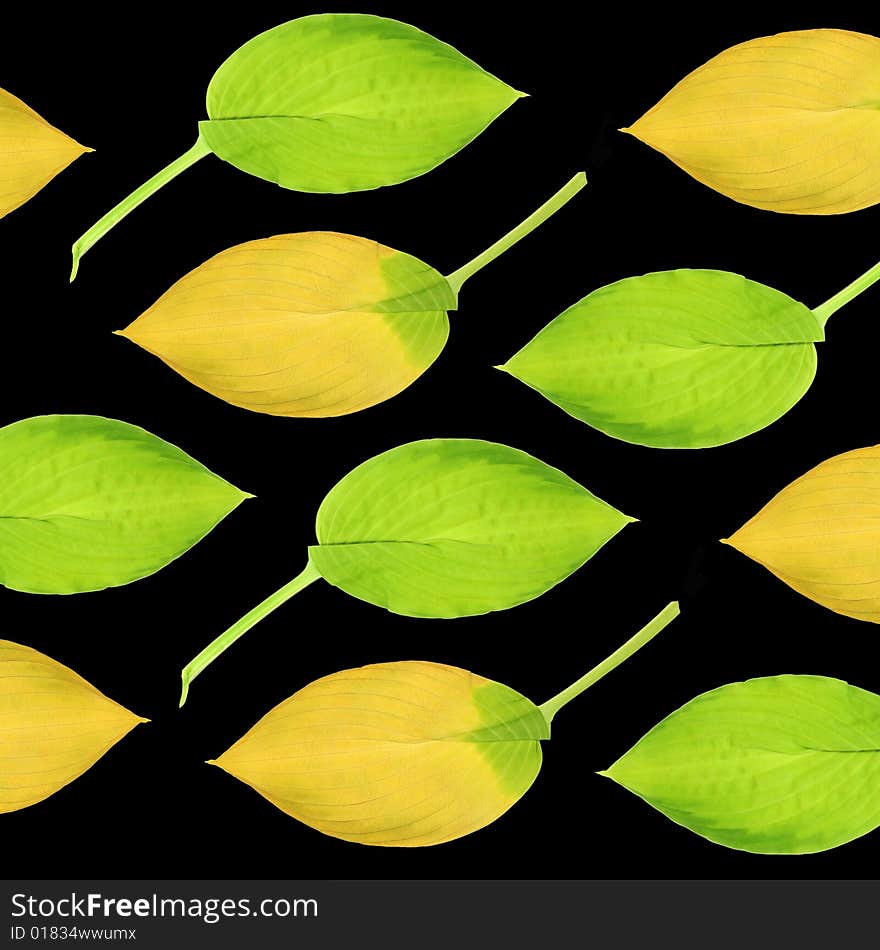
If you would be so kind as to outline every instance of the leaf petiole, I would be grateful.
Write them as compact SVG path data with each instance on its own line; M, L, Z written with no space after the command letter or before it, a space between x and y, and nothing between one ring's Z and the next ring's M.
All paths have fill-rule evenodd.
M522 222L472 260L447 276L447 281L456 294L467 279L502 254L548 219L566 204L588 183L584 172L579 172L555 194Z
M560 709L630 657L656 636L660 632L680 613L679 603L675 601L669 604L637 633L603 661L567 688L538 707L549 726L554 716Z
M179 704L181 708L186 702L190 685L196 677L241 636L278 607L321 576L310 560L303 571L295 578L260 603L214 640L182 669L182 690Z
M880 261L871 268L824 303L813 309L813 313L820 324L824 326L830 316L846 304L862 293L880 279Z
M72 269L70 277L71 283L76 278L81 257L123 218L154 193L183 171L211 152L210 148L200 135L195 144L186 152L173 161L111 209L77 240L72 247Z

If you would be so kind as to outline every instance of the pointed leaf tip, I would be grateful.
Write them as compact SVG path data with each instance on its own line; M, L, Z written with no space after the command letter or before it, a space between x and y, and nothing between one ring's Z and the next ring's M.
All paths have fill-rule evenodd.
M0 784L0 813L17 811L47 799L88 770L137 725L148 722L103 694L71 669L34 649L6 640L0 640L0 706L3 710L3 780Z
M740 203L775 212L825 215L851 212L880 202L880 167L875 159L880 145L880 82L880 38L845 30L813 29L761 37L728 48L683 78L633 125L633 134L703 184Z
M728 539L730 546L760 564L797 592L837 613L874 623L880 623L880 548L877 524L877 498L880 493L880 446L869 446L840 454L822 462L778 492L767 504Z
M22 420L0 429L0 455L7 477L0 486L0 502L9 530L0 549L0 576L6 587L31 593L70 594L124 585L157 572L199 542L243 500L241 491L175 446L137 426L104 417L84 415L48 415ZM33 517L35 510L53 512L51 520Z
M774 422L802 397L813 381L818 360L814 343L822 338L822 331L808 307L767 286L726 271L681 269L626 278L595 290L560 314L510 358L511 374L570 415L611 436L636 444L661 448L702 448L733 442ZM673 361L670 351L682 354Z
M804 854L827 850L864 835L880 824L874 791L880 735L880 696L826 676L782 675L729 684L697 696L656 725L606 771L607 776L680 825L713 842L738 850L766 854Z
M3 147L0 157L0 181L3 187L0 197L0 218L24 204L81 155L90 150L50 124L21 100L0 88L0 137Z

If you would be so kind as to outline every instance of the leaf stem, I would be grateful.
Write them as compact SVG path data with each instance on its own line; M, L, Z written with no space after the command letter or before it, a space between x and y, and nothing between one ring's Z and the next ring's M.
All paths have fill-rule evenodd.
M679 603L675 601L669 604L637 633L603 661L567 688L538 707L549 726L554 716L560 709L626 660L651 640L669 624L680 612Z
M294 579L264 600L214 640L182 669L182 689L179 706L183 706L187 699L190 683L222 653L246 632L278 607L321 576L310 560L303 571Z
M880 279L880 261L871 268L824 303L814 309L813 313L823 327L827 321L835 312L871 286Z
M183 171L211 152L210 148L200 135L193 146L138 188L109 211L100 219L73 244L72 249L73 260L70 281L74 280L78 272L79 262L83 255L122 219L155 192Z
M448 282L456 294L467 279L503 253L557 212L587 184L585 172L579 172L553 196L522 222L493 244L485 251L447 277Z

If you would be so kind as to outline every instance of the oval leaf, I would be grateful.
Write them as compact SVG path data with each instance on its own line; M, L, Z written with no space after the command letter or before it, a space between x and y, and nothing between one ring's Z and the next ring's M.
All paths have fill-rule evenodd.
M536 598L580 567L633 518L623 515L559 471L521 451L495 443L466 439L435 439L409 443L382 453L355 468L328 493L318 511L316 529L318 544L310 546L306 569L224 631L182 669L181 707L186 701L191 682L229 647L267 615L321 577L355 597L402 615L450 619L505 609ZM674 603L662 615L663 625L678 611Z
M603 774L630 790L677 823L714 842L736 849L760 853L799 854L827 850L859 837L880 825L880 803L877 792L880 769L880 696L827 677L784 675L730 684L698 696L662 721Z
M880 446L871 446L844 453L823 462L787 486L731 537L724 541L764 566L798 592L838 613L880 624L880 517L876 506L880 491Z
M309 548L309 559L322 577L352 595L402 615L430 617L458 617L505 609L535 598L571 574L631 520L561 472L519 450L495 443L465 439L435 439L410 443L385 452L358 466L332 489L320 506L315 527L319 543Z
M340 193L374 188L400 182L429 171L464 147L521 95L448 45L407 24L381 17L361 14L322 14L295 19L258 35L231 55L212 78L207 97L209 120L199 123L202 137L217 156L251 174L299 191Z
M0 583L12 589L35 593L76 593L125 584L155 572L192 547L247 496L177 448L134 425L94 416L57 415L31 418L0 428Z
M443 275L415 258L366 239L327 231L276 236L243 244L220 253L184 277L121 334L151 352L195 385L237 406L274 415L323 417L347 414L371 406L400 392L429 367L445 346L449 328L446 310L456 307L456 297Z
M227 59L210 82L207 99L208 120L200 122L196 144L104 215L73 244L71 281L76 277L81 256L139 204L187 168L213 152L240 169L288 188L311 192L343 193L394 184L427 172L464 147L521 95L449 46L407 24L377 16L358 14L319 14L290 21L255 37Z
M625 279L594 291L555 319L501 368L533 388L574 417L614 437L641 445L669 448L709 447L731 442L767 426L788 411L808 390L817 369L814 342L824 340L824 331L810 309L775 289L731 273L712 270L676 270Z
M861 209L880 202L880 108L880 38L843 30L820 29L782 33L732 46L687 76L630 128L625 130L665 155L699 181L738 202L767 210L799 214L837 214Z
M84 773L135 726L146 721L109 699L70 669L33 649L5 640L0 640L0 759L3 763L0 772L0 813L16 811L44 800Z
M527 791L540 770L542 755L539 741L550 736L542 713L532 702L510 688L458 668L434 663L413 661L377 664L340 672L315 681L274 708L214 763L250 786L283 811L323 833L363 844L410 847L436 844L466 835L494 821Z
M0 187L0 217L4 216L27 201L79 156L92 150L79 144L51 125L19 99L5 90L0 89Z

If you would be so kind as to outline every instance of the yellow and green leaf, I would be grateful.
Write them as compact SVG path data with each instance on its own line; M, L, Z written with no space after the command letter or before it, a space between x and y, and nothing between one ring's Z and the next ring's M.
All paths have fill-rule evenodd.
M254 788L283 811L325 833L364 844L395 846L433 845L468 834L494 821L523 795L538 774L541 763L540 740L550 737L548 726L538 707L512 689L461 669L441 664L409 661L366 666L320 678L274 708L214 763Z
M398 394L420 376L442 352L449 333L448 311L457 308L458 292L466 280L554 214L587 183L580 172L534 212L485 251L446 277L416 258L368 239L334 232L309 232L281 235L242 244L217 254L180 280L121 334L136 343L200 388L236 406L269 414L297 417L341 416L367 408Z
M407 661L375 664L332 674L315 681L276 706L213 763L250 786L285 813L326 834L362 844L404 847L435 845L472 833L497 819L523 796L538 775L542 760L541 741L550 738L550 724L558 711L656 636L678 613L678 604L670 604L612 655L540 707L513 689L460 668L432 662Z
M341 416L371 406L401 392L430 366L444 347L450 329L446 310L456 307L456 297L443 275L415 258L366 239L330 232L305 232L252 241L223 251L185 276L121 334L157 356L193 384L239 407L277 415L307 417Z

